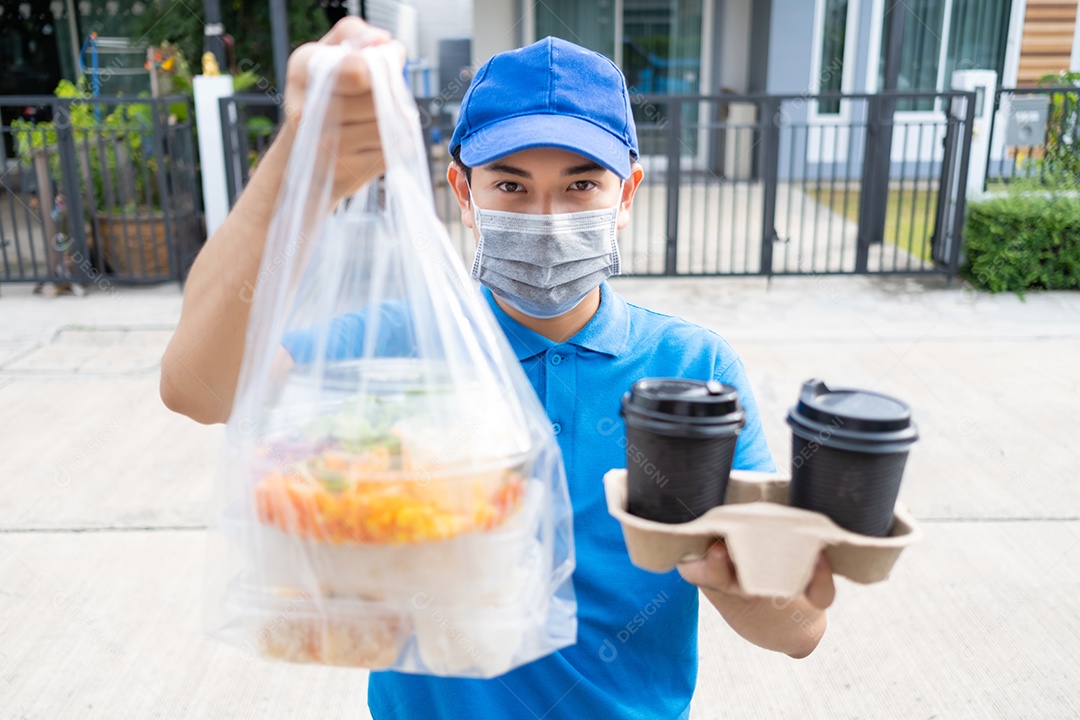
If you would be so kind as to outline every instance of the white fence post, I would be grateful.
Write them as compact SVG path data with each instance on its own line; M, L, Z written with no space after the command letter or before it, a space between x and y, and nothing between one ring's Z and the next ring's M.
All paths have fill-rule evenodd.
M989 70L961 70L953 72L951 86L953 90L972 91L976 92L976 106L974 116L965 197L970 198L982 194L986 179L988 168L989 145L991 124L994 119L994 103L997 87L997 72Z
M205 214L207 235L211 236L222 223L229 211L229 200L226 179L226 172L219 104L219 99L233 94L233 79L230 75L212 76L199 75L194 78L193 85L203 192L203 205Z

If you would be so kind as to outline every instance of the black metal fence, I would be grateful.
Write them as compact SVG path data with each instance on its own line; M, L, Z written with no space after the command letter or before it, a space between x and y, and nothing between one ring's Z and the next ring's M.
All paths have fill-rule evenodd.
M203 240L200 194L194 143L194 113L189 97L134 98L100 97L91 99L44 96L0 96L0 275L0 282L47 282L85 284L108 282L144 283L182 278Z
M245 93L222 98L218 101L223 139L223 148L226 161L226 181L230 209L246 185L252 170L275 136L280 124L279 105L269 94Z
M633 96L645 177L636 197L632 223L621 236L624 270L633 275L740 275L955 272L958 266L975 93L920 93L801 95ZM0 158L0 281L92 281L102 276L133 283L182 278L203 241L191 104L186 97L67 99L27 96L0 98L2 154ZM244 93L220 100L229 200L235 200L276 130L279 110L272 97ZM446 142L453 125L439 98L420 98L438 211L464 258L472 254L472 236L460 223L457 201L446 181ZM1076 158L1075 94L1042 88L1048 98L1047 127L1057 123L1036 165L1011 165L1048 171L1050 158ZM918 104L922 112L895 112Z
M756 275L955 272L958 264L974 94L957 92L854 95L638 97L638 127L645 178L635 202L634 220L620 242L629 273L641 275ZM898 104L919 100L937 107L932 113L895 113Z
M1080 87L1031 87L1027 88L998 88L994 98L994 121L991 127L987 167L986 190L998 185L1028 182L1046 187L1080 187Z
M805 95L633 96L645 178L636 195L631 224L619 237L625 274L677 276L868 273L956 273L959 258L975 96L974 92ZM241 95L221 99L230 198L235 200L271 134L265 119L277 118L273 99L263 95ZM474 248L470 232L459 222L459 208L445 178L452 119L442 113L439 98L420 98L438 212L466 260ZM917 105L932 109L917 113L895 112L896 108Z
M280 120L279 103L272 97L266 94L251 93L228 96L219 100L224 151L226 160L226 181L231 208L245 186L252 170L276 134ZM464 258L469 258L473 247L472 237L459 220L457 203L446 178L446 171L449 161L445 145L453 130L453 119L444 111L445 97L417 97L417 101L429 155L429 164L438 214L446 226L452 241Z

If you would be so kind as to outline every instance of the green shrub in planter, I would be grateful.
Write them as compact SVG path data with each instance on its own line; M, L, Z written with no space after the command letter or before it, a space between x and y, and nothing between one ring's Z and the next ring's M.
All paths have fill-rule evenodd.
M1028 289L1080 289L1080 197L1076 194L1052 194L1044 192L1010 193L1010 194L970 203L965 229L967 262L963 272L976 287L994 292L1013 291L1021 294Z

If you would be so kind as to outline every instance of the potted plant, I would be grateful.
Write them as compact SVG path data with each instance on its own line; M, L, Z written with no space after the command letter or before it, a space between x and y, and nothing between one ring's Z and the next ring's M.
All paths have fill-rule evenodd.
M115 275L139 279L176 276L166 225L170 223L174 240L196 234L198 229L194 214L167 213L166 208L176 208L177 196L162 197L163 173L169 173L154 148L154 105L134 99L118 103L98 102L87 92L84 81L77 84L64 80L56 87L55 96L67 101L57 108L61 114L50 122L14 122L17 154L28 164L47 162L51 179L58 181L60 187L79 188L87 223L93 230L93 245L105 263ZM80 178L63 183L57 122L68 123ZM175 122L174 113L187 111L182 103L169 108L170 118L158 118L159 123ZM180 70L186 67L180 59L172 64Z

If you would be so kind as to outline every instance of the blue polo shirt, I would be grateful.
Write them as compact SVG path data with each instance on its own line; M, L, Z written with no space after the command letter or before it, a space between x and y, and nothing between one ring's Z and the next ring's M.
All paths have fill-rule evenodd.
M578 605L578 643L496 678L487 680L442 678L383 671L370 674L368 702L374 720L472 720L517 718L628 719L687 718L697 676L698 591L674 571L656 575L631 565L619 525L608 513L601 479L610 468L625 467L624 424L619 414L621 395L642 377L677 377L718 380L738 388L748 422L739 438L733 467L767 472L775 469L760 422L757 406L741 360L721 336L685 321L629 304L604 282L599 310L586 326L567 342L556 343L520 325L500 308L485 287L483 293L550 418L563 455L572 506L577 566L573 576ZM363 318L353 314L335 322L329 355L359 354L356 337L362 337ZM297 337L286 337L284 345L299 362L310 358L310 347Z

